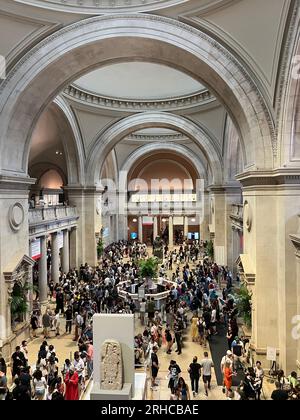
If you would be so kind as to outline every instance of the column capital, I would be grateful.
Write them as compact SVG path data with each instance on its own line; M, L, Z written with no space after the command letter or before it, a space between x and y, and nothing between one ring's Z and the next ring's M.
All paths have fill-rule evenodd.
M208 192L214 194L241 194L241 185L237 184L239 183L233 183L235 184L216 185L212 185L208 186Z
M22 192L28 191L30 187L36 183L36 178L32 178L25 176L26 175L20 177L18 176L8 176L0 175L0 190L7 192L11 191L16 193L17 191Z

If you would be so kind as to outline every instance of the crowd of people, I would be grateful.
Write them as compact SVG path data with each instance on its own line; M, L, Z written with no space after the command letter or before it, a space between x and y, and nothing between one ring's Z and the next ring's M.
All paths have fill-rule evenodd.
M11 393L7 384L7 369L4 359L0 357L0 399L58 399L75 400L80 398L80 393L85 390L85 381L91 377L93 369L93 341L92 318L95 313L133 313L139 318L142 329L134 338L135 366L148 368L151 375L151 390L156 391L159 368L158 352L160 348L169 355L175 350L179 357L183 351L183 338L190 332L192 341L203 347L204 359L199 361L197 355L185 370L190 376L190 387L181 375L181 369L175 359L170 362L168 379L171 399L187 400L199 394L199 382L202 374L204 394L208 395L211 385L212 369L214 365L207 352L208 342L219 333L219 325L227 327L228 351L221 361L220 369L223 375L223 390L228 399L260 399L263 387L264 373L260 362L245 371L243 380L237 390L233 391L233 380L239 369L246 370L242 362L246 357L248 340L240 334L237 321L238 311L233 291L233 282L232 273L225 267L220 267L211 261L205 254L205 244L197 242L185 243L171 251L166 244L163 250L164 257L159 266L157 284L164 284L164 290L168 291L168 296L159 307L151 295L139 301L135 301L129 293L121 297L117 286L122 283L135 285L132 293L136 292L136 285L140 286L145 280L140 277L138 260L149 257L147 245L137 242L120 241L107 247L99 265L95 268L85 264L73 269L68 273L61 273L58 285L49 280L49 305L43 314L33 311L31 318L32 336L36 337L40 327L42 327L43 342L36 357L36 364L29 366L27 342L23 342L13 354L11 364L14 387ZM72 358L61 361L56 353L54 346L48 343L49 339L62 335L69 334L78 347ZM293 397L299 394L299 383L294 371L288 381ZM287 390L287 386L281 378L277 389L272 397L280 399Z

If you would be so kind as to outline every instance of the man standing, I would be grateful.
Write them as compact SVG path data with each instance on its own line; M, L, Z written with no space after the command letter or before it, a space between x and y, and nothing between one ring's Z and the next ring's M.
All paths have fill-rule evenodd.
M73 340L73 341L77 341L79 337L81 334L81 330L83 323L83 319L81 315L77 312L75 314L75 336Z
M158 376L159 364L158 357L157 355L158 347L154 346L152 350L151 357L151 390L154 390L154 387L157 386L156 382L157 374Z
M71 334L72 326L73 317L72 316L72 310L71 306L68 306L67 310L65 311L66 325L66 334Z
M209 360L209 356L207 352L204 352L204 358L201 362L200 364L203 370L203 380L205 389L205 393L207 397L208 395L208 390L212 389L211 388L212 369L214 366L213 362L210 358Z
M18 376L19 378L21 371L21 369L25 367L26 365L26 360L23 353L21 352L20 347L21 346L17 346L16 349L16 350L12 355L12 377Z
M190 365L188 371L190 375L191 385L192 390L194 398L197 394L198 396L199 388L199 381L201 373L201 366L198 362L198 360L196 356L193 358L193 362Z
M49 331L50 331L51 323L51 318L47 309L42 318L43 332L45 340L46 339L50 338Z

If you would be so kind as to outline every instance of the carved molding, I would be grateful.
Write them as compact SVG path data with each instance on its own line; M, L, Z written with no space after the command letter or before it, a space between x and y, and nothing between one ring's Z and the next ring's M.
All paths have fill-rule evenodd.
M216 98L212 95L210 91L206 89L189 95L177 97L151 99L151 100L132 99L109 97L105 96L85 90L73 84L66 87L63 93L66 98L95 107L128 112L129 111L138 112L136 111L159 110L164 111L182 109L192 108L197 106L206 105L216 101Z
M7 290L10 291L12 287L13 289L14 284L18 282L24 285L24 284L27 280L31 281L32 274L30 270L36 262L31 258L25 255L24 255L20 262L17 265L14 269L6 271L3 273L5 281L7 285Z
M139 142L143 141L152 142L157 142L184 141L191 141L188 137L180 133L178 134L133 134L126 136L125 141L135 141Z
M18 202L10 206L8 214L8 218L9 224L12 230L15 232L19 231L24 221L25 217L25 212L23 207L21 203Z
M295 252L296 257L300 259L300 234L291 234L293 235L289 235L292 242L296 250L296 254Z
M249 187L257 188L258 187L267 187L290 186L294 186L299 188L300 180L300 170L294 169L278 169L280 170L268 171L250 171L239 175L235 178L243 185L244 188Z
M243 220L244 224L248 231L249 232L251 232L252 226L253 217L252 214L252 210L250 205L247 200L244 204L243 216Z
M186 3L186 0L22 0L22 3L26 3L30 5L42 6L50 9L70 11L81 13L88 13L92 14L97 13L109 13L132 12L141 12L152 11Z

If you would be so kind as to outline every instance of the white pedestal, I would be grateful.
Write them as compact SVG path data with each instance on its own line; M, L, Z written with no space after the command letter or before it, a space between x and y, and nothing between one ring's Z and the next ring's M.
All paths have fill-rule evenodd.
M110 390L101 390L98 384L94 384L92 390L90 394L90 400L131 400L132 398L132 385L130 384L124 384L123 389L114 391Z
M97 314L93 316L93 344L94 348L93 379L94 380L93 389L100 391L101 375L101 352L102 346L105 340L115 340L120 343L122 350L123 372L123 383L131 385L131 399L135 394L135 380L134 357L134 315L130 314ZM113 395L115 391L110 391L107 393ZM126 392L121 396L125 397Z

